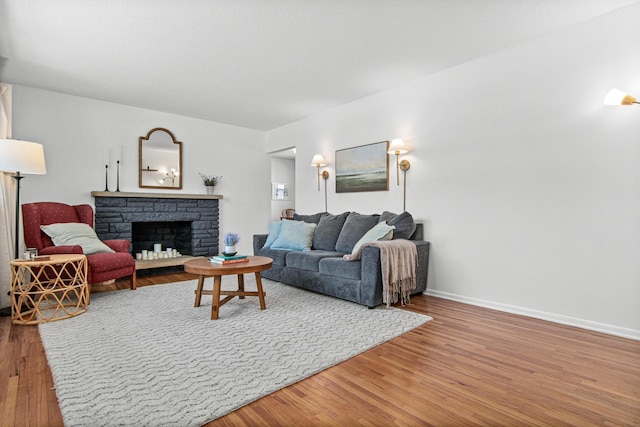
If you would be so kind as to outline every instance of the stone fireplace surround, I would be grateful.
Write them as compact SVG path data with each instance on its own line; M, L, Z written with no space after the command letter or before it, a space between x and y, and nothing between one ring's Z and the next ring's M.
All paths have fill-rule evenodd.
M191 222L191 240L190 248L183 248L186 254L194 256L208 256L218 254L219 242L219 199L223 199L221 195L171 194L153 193L105 192L95 191L90 194L95 197L95 229L98 236L101 240L114 239L124 239L130 241L136 250L147 249L154 249L137 246L132 237L133 223L152 222Z

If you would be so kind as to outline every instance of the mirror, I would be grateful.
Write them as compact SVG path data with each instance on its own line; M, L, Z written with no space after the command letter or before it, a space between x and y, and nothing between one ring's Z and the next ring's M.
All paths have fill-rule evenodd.
M139 188L146 188L177 189L182 189L182 142L176 140L174 136L168 129L160 128L154 128L144 137L139 137Z

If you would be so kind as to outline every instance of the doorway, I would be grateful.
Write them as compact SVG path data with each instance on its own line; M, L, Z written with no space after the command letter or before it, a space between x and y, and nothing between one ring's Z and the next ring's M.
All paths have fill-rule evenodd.
M275 152L269 153L271 157L271 184L272 188L271 207L271 220L280 220L282 213L285 209L295 209L295 147L291 147L286 149Z

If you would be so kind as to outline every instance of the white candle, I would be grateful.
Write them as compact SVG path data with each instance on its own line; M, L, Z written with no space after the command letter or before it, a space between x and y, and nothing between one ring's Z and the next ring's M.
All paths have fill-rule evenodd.
M110 164L111 156L111 149L109 148L105 148L104 151L104 163L105 165L109 165Z
M160 243L156 243L155 245L154 243L154 253L158 253L161 252L161 245Z

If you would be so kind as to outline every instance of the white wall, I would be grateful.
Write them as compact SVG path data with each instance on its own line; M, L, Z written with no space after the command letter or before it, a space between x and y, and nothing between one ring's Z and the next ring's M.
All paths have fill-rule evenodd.
M277 158L273 157L271 160L271 183L289 184L291 193L291 200L271 200L271 220L280 220L283 209L291 208L295 208L295 160L289 159Z
M335 194L334 150L403 137L413 151L403 157L409 160L407 210L426 226L426 239L433 242L428 289L434 294L640 339L640 107L604 107L602 97L613 86L640 96L640 5L635 5L546 37L480 58L440 73L325 112L267 133L267 152L294 145L297 149L296 180L296 211L309 214L323 210L322 194L317 192L315 170L307 165L316 152L331 161L329 212L353 210L361 212L402 211L402 187L396 187L394 168L390 172L390 192Z
M36 201L56 201L72 204L87 203L93 205L94 201L89 192L96 190L101 191L105 188L104 147L123 146L120 188L122 192L144 192L206 194L198 172L223 176L221 183L216 186L216 192L223 195L220 205L220 234L231 231L239 233L242 239L237 249L244 253L252 253L252 234L267 231L270 201L270 171L269 158L264 151L265 136L263 132L196 119L78 97L23 86L13 85L13 137L43 143L45 151L47 174L42 176L31 175L22 181L21 202L26 203ZM167 127L183 144L183 190L138 189L138 139L154 127ZM109 189L115 192L117 180L112 172Z

